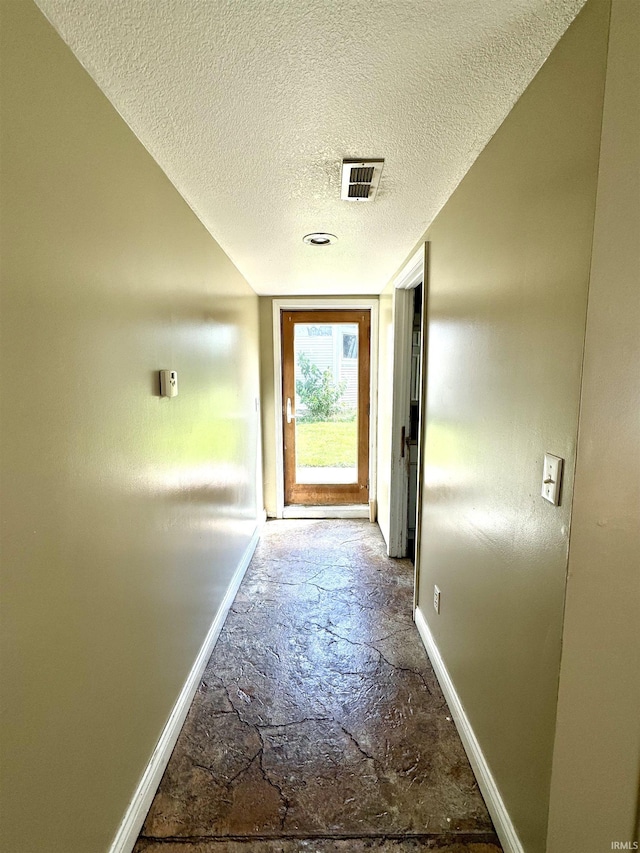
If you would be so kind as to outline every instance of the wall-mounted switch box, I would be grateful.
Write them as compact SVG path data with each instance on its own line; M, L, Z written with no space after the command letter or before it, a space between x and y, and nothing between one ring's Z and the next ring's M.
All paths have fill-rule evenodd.
M438 615L440 612L440 602L441 592L437 585L434 585L433 607Z
M177 371L171 370L160 370L160 388L161 396L174 397L178 395L177 375Z
M563 459L559 457L549 454L545 454L544 459L543 478L541 494L543 498L555 505L558 505L560 500L560 488L562 475Z

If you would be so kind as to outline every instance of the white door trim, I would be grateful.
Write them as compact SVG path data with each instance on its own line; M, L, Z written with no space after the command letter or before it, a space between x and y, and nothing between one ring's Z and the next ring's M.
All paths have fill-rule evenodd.
M389 538L387 545L388 555L392 557L401 557L406 554L408 533L407 514L408 510L409 468L406 457L407 449L405 439L410 420L410 397L411 349L413 318L413 296L412 289L398 288L394 291L393 304L393 369L392 390L391 465L389 489L390 515Z
M402 430L409 430L411 358L413 319L412 313L413 297L411 291L424 282L426 263L426 243L419 248L394 280L393 323L394 346L393 353L391 456L391 465L389 489L390 515L389 540L387 544L389 556L400 557L406 555L407 539L408 465L402 449ZM426 294L426 287L423 287L423 319ZM421 345L425 336L423 328ZM420 468L418 464L418 475L420 478ZM416 538L419 529L416 524ZM425 365L423 357L420 364Z
M371 314L370 369L370 429L369 452L369 502L376 500L377 482L376 450L377 446L377 388L378 344L378 299L373 297L365 298L297 298L275 298L272 303L273 319L274 364L274 394L276 458L276 518L284 518L284 463L282 417L283 411L282 388L281 331L280 317L281 311L294 310L351 309L369 310Z
M397 289L411 290L416 288L423 280L425 264L425 243L420 246L398 274L394 280L394 287Z

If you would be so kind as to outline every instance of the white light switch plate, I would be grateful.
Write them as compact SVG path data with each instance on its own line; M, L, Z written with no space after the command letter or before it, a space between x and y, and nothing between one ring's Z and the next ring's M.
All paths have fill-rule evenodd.
M562 475L563 459L559 457L549 454L545 454L544 459L543 478L541 496L554 505L559 505L561 479Z

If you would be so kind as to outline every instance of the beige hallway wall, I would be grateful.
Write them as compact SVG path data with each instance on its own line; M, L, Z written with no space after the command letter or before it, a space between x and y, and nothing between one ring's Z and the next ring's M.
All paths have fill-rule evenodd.
M12 853L96 853L106 851L255 528L258 371L257 297L31 2L6 0L2 4L2 368L0 388L2 505L2 711L0 847ZM157 371L163 367L179 371L179 396L171 401L158 396Z
M627 0L613 0L586 338L582 397L573 508L556 737L552 778L548 853L597 853L610 849L613 842L639 841L640 723L640 381L640 4Z
M599 0L587 4L425 235L430 242L428 380L419 606L431 630L526 852L544 852L555 719L580 384L598 162L608 26L609 5ZM544 452L551 452L567 460L561 506L554 507L540 497ZM431 607L434 583L441 589L441 615Z

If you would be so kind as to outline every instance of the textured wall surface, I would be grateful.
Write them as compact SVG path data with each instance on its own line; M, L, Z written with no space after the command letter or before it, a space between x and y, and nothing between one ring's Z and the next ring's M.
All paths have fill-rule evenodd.
M408 0L372 3L368 0L243 0L239 2L184 2L173 0L37 0L65 40L238 267L259 293L378 293L473 162L583 4L583 0ZM374 204L349 204L339 200L342 157L385 157L381 186ZM340 242L326 250L302 245L303 234L317 230L337 233Z
M626 0L613 0L586 339L584 373L574 495L556 737L551 794L548 853L596 853L612 849L612 842L639 841L640 707L640 453L640 250L638 242L640 231L640 5Z
M13 853L98 853L107 849L255 527L258 370L257 298L32 2L2 3L2 371L0 379L2 510L2 709L0 849ZM175 368L179 374L179 397L159 398L156 377L159 368Z
M427 232L430 248L429 366L419 605L433 634L527 853L542 853L545 846L561 640L580 383L596 191L608 24L608 3L598 1L586 6ZM544 452L554 453L566 459L562 504L556 508L540 497ZM437 616L431 603L434 583L441 589L441 613Z

